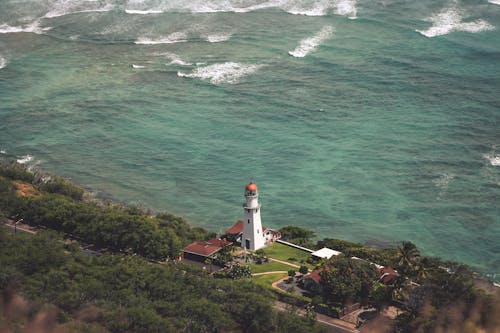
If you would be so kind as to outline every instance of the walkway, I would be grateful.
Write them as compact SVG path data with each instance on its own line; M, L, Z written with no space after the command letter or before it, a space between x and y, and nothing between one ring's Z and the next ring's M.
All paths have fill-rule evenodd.
M265 275L276 274L289 273L286 271L267 271L269 272L255 273L251 275L254 276L258 276Z
M284 261L278 259L270 258L271 257L267 258L272 261L274 261L280 263L296 268L300 268L300 266L295 264L294 264Z

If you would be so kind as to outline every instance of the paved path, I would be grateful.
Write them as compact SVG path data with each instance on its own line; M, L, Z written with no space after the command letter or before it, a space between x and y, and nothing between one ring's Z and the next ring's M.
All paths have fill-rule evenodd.
M284 261L278 259L272 258L269 257L268 259L272 261L278 262L295 268L300 268L300 266L295 264L294 264Z
M24 232L32 234L36 234L36 231L30 230L25 227L22 227L18 225L17 227L12 224L5 223L4 225L10 229L8 230L14 233L17 231Z
M289 273L286 271L270 271L266 272L256 273L252 274L252 276L256 276L267 275L274 274Z

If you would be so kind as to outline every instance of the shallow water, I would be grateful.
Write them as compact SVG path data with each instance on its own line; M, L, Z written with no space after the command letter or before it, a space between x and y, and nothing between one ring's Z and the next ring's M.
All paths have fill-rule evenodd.
M0 154L70 178L102 196L181 214L193 223L221 232L242 215L243 187L251 178L260 185L263 223L270 226L299 225L314 229L319 235L373 243L395 244L402 240L412 240L427 254L463 261L488 274L500 273L500 6L493 1L309 1L305 0L237 1L50 0L25 2L4 0L0 5Z

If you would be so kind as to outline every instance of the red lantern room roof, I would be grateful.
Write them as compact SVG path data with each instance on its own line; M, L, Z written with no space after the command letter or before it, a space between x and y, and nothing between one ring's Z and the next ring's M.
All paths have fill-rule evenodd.
M252 182L251 182L246 186L246 190L251 191L257 191L258 188L256 184Z

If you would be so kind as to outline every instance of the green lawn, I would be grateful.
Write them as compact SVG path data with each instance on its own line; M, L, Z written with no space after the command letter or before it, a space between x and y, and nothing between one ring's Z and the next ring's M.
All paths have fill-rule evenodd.
M290 266L276 262L271 262L260 264L250 264L249 266L251 270L252 273L258 273L274 271L287 271L294 268Z
M305 262L311 255L309 252L300 250L289 246L278 243L272 243L274 244L263 249L268 257L290 262L299 265L305 265L310 267L312 266Z
M257 276L252 279L258 284L267 287L271 287L273 282L277 281L282 278L288 276L286 273L279 273L275 274L272 274Z

